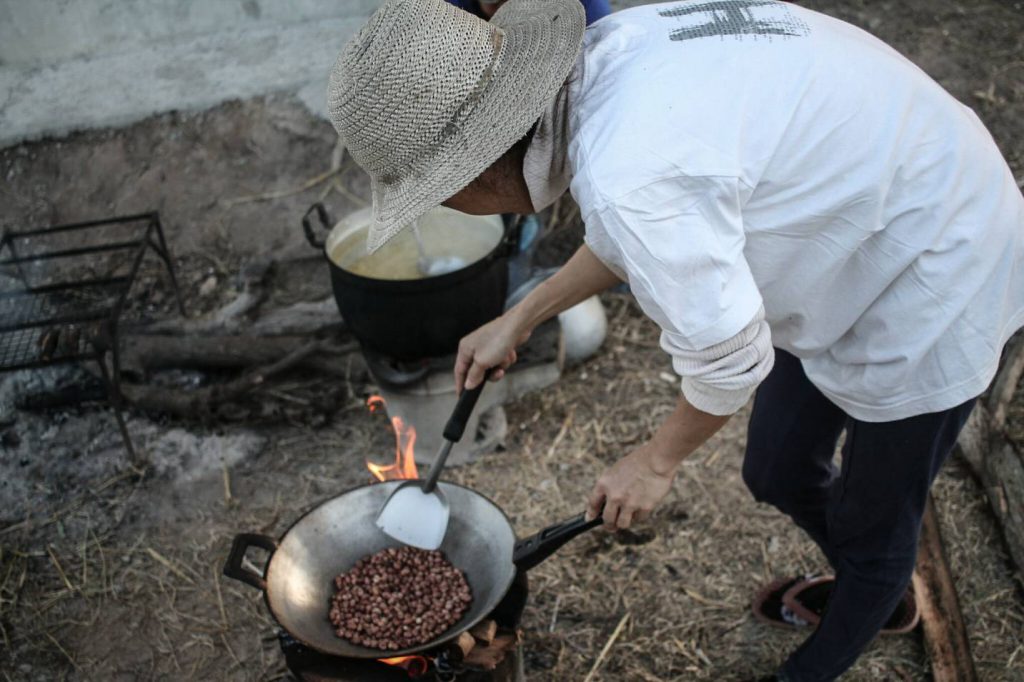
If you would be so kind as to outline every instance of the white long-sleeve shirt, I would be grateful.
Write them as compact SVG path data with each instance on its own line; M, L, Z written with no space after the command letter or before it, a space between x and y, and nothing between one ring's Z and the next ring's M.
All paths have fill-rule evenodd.
M568 86L565 144L572 194L581 207L589 248L628 282L641 307L662 329L662 347L672 355L686 395L699 407L719 414L737 409L770 365L770 347L757 319L762 306L772 344L800 357L810 380L847 413L864 421L889 421L952 407L982 392L995 373L1003 344L1024 322L1024 199L990 136L973 113L891 48L856 27L797 6L764 0L695 1L642 6L614 14L588 29L579 68Z

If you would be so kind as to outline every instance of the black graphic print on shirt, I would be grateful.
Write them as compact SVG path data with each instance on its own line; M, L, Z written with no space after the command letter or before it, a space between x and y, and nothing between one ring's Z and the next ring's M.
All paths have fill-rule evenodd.
M679 41L718 36L722 40L726 35L742 40L744 36L765 37L770 40L774 35L787 39L792 37L809 35L809 27L792 14L786 4L773 0L714 0L705 2L694 2L658 11L660 17L675 18L688 24L670 32L670 40Z

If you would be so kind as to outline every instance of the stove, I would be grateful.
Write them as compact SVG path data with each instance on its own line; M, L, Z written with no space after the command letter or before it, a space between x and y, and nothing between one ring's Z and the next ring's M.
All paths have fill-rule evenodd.
M524 346L518 350L519 359L499 382L489 383L485 388L467 424L464 438L454 446L446 466L456 466L470 462L482 455L493 451L506 435L507 423L503 405L529 392L546 388L559 380L564 362L564 345L561 324L556 318L538 327ZM363 355L384 399L389 417L399 417L409 425L443 425L452 413L457 399L453 375L455 356L429 358L412 362L399 362L364 348ZM429 465L443 441L441 428L418 428L414 447L416 463L420 465Z
M412 679L427 682L525 682L522 645L518 629L529 591L526 573L519 573L504 598L484 621L493 620L497 625L496 641L514 636L518 643L506 653L492 670L485 669L473 656L476 646L467 656L454 644L408 657L403 661L390 664L376 660L339 657L320 653L302 645L283 631L278 634L278 640L288 668L294 679L303 682L407 682Z
M532 563L519 571L507 593L482 623L493 623L494 629L481 634L476 627L443 647L420 651L411 656L385 661L342 657L317 652L282 632L277 636L291 679L308 682L403 682L411 679L426 682L525 682L524 650L519 627L529 592L526 572ZM389 416L418 427L413 452L417 465L429 465L442 443L442 426L449 418L457 401L453 376L455 356L435 357L409 362L397 361L364 347L362 352ZM567 353L562 323L557 317L537 327L525 345L517 350L518 360L501 381L487 384L466 427L464 439L453 447L446 465L457 467L495 449L505 436L507 424L503 405L525 394L551 386L559 380ZM539 562L550 552L539 555ZM438 425L427 429L422 425Z

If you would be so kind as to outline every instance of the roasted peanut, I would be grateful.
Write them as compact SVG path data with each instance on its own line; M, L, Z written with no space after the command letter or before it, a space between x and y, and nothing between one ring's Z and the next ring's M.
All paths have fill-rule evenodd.
M414 647L436 638L458 622L472 601L470 590L463 573L450 564L441 552L402 547L387 549L361 559L347 572L337 576L333 581L336 592L332 598L328 617L339 637L360 645L383 650L394 650Z

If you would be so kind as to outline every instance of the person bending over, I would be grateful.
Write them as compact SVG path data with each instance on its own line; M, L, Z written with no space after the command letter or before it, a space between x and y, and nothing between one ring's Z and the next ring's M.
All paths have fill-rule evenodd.
M783 510L820 547L835 572L827 608L812 634L780 665L778 680L833 680L850 666L904 600L915 561L920 524L928 492L974 403L994 376L1005 341L1024 324L1024 199L994 142L976 115L889 46L849 24L800 7L770 0L699 0L640 6L613 14L584 31L586 16L578 0L508 0L487 22L440 0L388 0L343 51L331 75L328 98L331 119L354 158L371 176L374 217L369 246L375 249L437 204L479 214L540 211L569 189L582 211L586 242L562 269L505 314L462 339L455 368L457 386L473 387L491 367L508 368L519 345L541 321L623 280L642 309L661 329L660 343L680 378L679 402L648 442L625 454L597 479L585 508L609 527L626 528L645 519L670 489L681 463L754 396L742 476L755 498ZM780 622L795 623L774 593L770 601ZM834 447L845 430L842 466L833 464Z

